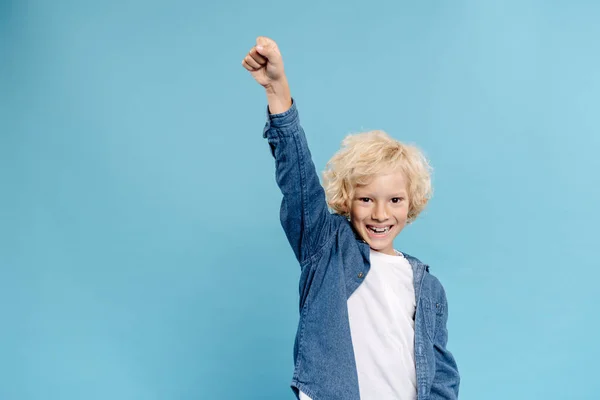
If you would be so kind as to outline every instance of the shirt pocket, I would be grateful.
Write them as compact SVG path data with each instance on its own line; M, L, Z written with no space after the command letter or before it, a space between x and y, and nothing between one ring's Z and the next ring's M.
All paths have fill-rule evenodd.
M424 314L425 323L427 334L430 340L434 342L438 332L443 322L443 318L445 313L445 304L439 302L434 299L426 298L422 298L423 302L422 302Z

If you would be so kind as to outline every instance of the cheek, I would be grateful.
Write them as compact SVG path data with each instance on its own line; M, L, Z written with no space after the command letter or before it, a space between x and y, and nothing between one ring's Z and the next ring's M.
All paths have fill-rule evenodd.
M404 207L395 215L397 215L397 219L401 221L406 221L408 218L409 207Z
M359 206L355 206L357 207L351 207L349 215L350 213L351 220L355 221L359 221L365 218L365 210Z

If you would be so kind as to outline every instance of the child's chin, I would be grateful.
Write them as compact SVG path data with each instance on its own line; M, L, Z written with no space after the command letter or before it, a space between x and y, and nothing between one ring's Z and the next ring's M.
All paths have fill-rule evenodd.
M375 250L379 250L384 249L389 246L390 242L392 242L392 240L388 238L385 238L385 240L379 240L371 238L369 238L366 240L370 247Z

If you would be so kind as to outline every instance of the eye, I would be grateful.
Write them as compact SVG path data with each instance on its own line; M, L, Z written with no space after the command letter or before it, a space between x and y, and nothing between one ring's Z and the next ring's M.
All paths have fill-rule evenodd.
M369 202L371 199L367 197L361 197L357 199L360 201L363 202Z
M395 204L402 202L405 199L402 197L394 197L396 198L392 198L392 202Z

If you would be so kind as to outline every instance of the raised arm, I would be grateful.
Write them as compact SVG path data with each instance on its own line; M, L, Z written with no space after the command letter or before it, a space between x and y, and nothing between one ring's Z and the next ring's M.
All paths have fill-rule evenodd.
M332 232L332 217L328 210L324 191L320 183L308 146L304 132L300 124L297 108L291 97L289 86L284 71L282 56L275 42L265 37L259 37L256 44L243 60L242 64L265 90L268 102L268 119L263 136L267 139L276 162L276 181L283 195L280 213L281 222L287 237L299 262L303 263L318 251Z

